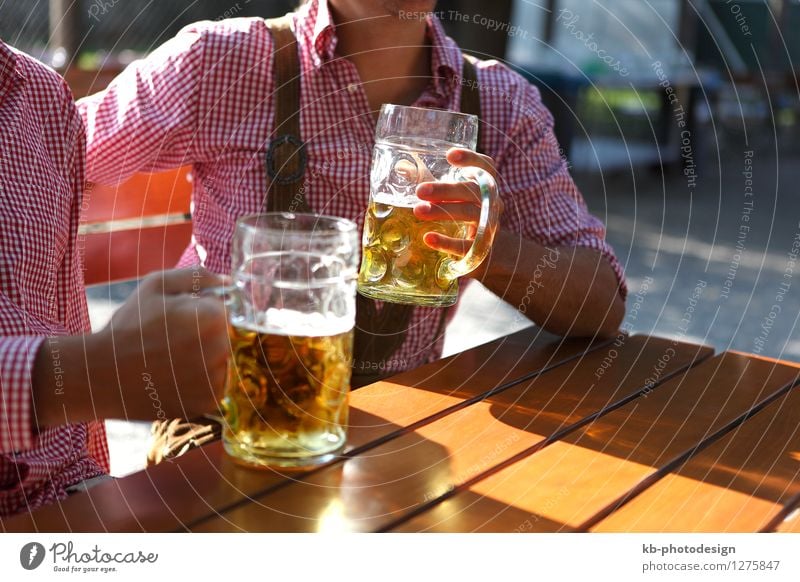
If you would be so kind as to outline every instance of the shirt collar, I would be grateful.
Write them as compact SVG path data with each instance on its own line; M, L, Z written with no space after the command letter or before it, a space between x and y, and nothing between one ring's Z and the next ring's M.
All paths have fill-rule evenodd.
M327 0L311 0L298 9L296 23L299 30L298 38L301 36L310 40L312 61L315 67L320 67L324 63L334 58L337 41L334 24Z
M451 81L462 73L462 55L461 51L455 42L447 36L439 19L433 14L428 14L427 19L427 34L432 50L432 57L431 70L433 74L435 91L442 96L448 96L454 85Z
M0 39L0 98L1 100L15 80L24 78L19 67L20 63L17 54Z
M337 41L334 23L327 0L311 0L298 9L297 21L300 26L305 26L310 34L312 59L316 68L334 58ZM434 87L439 94L448 95L452 77L460 75L462 54L460 50L454 41L447 36L439 19L432 13L426 17L427 27L427 38L432 49L432 59L431 68L434 78Z

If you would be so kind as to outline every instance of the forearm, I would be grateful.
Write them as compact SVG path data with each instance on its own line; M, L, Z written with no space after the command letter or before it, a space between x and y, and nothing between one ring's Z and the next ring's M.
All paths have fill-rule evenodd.
M111 397L117 382L113 364L114 360L109 343L101 341L97 333L83 336L59 336L46 339L37 352L31 376L32 384L34 420L38 428L92 421L112 416L115 407Z
M620 295L618 281L608 261L596 250L583 247L546 247L502 229L497 235L491 256L473 276L531 320L549 331L566 336L611 336L617 331L624 315L624 301Z

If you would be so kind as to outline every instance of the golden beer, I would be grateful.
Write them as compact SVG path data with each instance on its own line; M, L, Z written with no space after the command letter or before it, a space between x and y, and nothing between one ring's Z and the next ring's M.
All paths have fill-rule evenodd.
M223 408L226 422L224 440L226 450L237 460L254 465L300 466L324 461L345 444L351 369L353 331L326 336L299 336L268 333L229 324L232 353Z
M367 210L364 229L362 262L358 280L358 292L373 299L418 305L437 306L448 306L456 302L458 291L458 279L441 277L440 268L443 260L458 258L428 247L423 238L426 233L433 232L455 238L465 238L464 225L453 221L422 221L413 216L413 207L394 206L377 202L371 199Z

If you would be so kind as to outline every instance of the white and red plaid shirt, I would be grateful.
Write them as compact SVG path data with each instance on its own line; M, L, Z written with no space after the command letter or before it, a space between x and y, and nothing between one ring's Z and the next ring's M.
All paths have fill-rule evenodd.
M65 488L108 471L109 460L104 428L101 422L55 427L37 431L32 399L32 366L38 349L46 337L84 333L90 330L81 266L76 247L85 158L85 139L82 124L67 86L58 75L30 57L14 51L0 42L0 241L0 516L30 509L66 496ZM67 368L69 363L53 359L53 374Z
M105 91L78 102L86 125L88 144L87 175L89 182L115 183L139 171L159 171L184 165L193 166L193 239L180 265L202 264L216 272L229 273L231 239L236 218L263 210L267 181L265 157L273 133L274 95L272 40L262 18L245 18L193 24L144 59L131 64ZM611 262L624 292L622 269L605 241L603 224L590 215L567 169L552 130L552 117L542 104L537 89L496 60L478 63L483 129L480 146L497 164L501 194L505 202L504 227L546 245L578 245L597 249ZM308 163L302 191L314 212L349 218L362 226L369 195L369 178L375 123L354 63L336 56L337 33L326 0L311 0L294 14L294 30L298 40L301 71L301 133L307 145ZM460 110L462 53L434 16L428 16L428 37L432 47L431 80L415 106ZM388 372L417 366L440 357L442 341L436 335L440 312L433 308L416 308L404 343L386 366Z

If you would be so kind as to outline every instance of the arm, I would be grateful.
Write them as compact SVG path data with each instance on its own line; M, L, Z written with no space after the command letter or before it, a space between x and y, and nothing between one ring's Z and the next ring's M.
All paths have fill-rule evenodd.
M148 419L195 416L216 409L227 368L228 345L224 307L217 299L192 297L190 293L219 283L218 278L202 270L189 270L156 273L145 279L135 293L115 314L108 326L100 332L80 336L34 337L0 337L0 453L33 448L40 428L107 418Z
M611 336L617 333L625 312L625 304L619 289L619 282L609 261L597 250L585 247L569 246L547 247L506 230L501 230L497 236L491 257L474 275L496 294L515 307L518 311L549 331L565 336Z
M32 417L32 405L30 387L30 380L36 354L45 338L19 336L15 337L0 337L0 455L34 447L36 439ZM0 296L0 319L5 316Z
M153 274L147 277L137 290L113 316L108 326L99 332L82 336L52 338L42 344L37 355L32 376L33 403L38 426L79 422L101 418L125 418L148 420L164 417L190 417L216 410L227 369L228 346L227 327L224 306L217 298L192 296L197 291L220 283L219 278L201 269L187 269ZM61 377L54 373L54 361L61 361Z
M160 171L179 167L193 161L196 144L198 95L200 86L203 81L203 33L189 27L145 58L132 63L104 91L78 101L78 108L85 124L87 135L87 180L113 185L139 171Z

